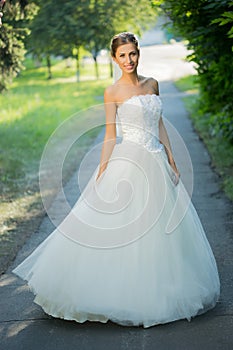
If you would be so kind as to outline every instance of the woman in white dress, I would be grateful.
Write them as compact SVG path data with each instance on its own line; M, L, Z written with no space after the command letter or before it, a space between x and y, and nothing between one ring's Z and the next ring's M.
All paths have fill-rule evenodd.
M111 44L111 55L122 71L121 78L105 90L104 96L106 116L106 128L100 162L80 197L68 216L38 248L12 272L26 280L35 295L34 301L52 316L79 322L92 321L106 322L110 320L122 325L150 327L154 325L193 317L214 307L219 298L220 284L215 259L198 216L182 183L179 172L176 166L162 116L162 107L157 80L137 75L137 69L140 53L137 38L131 33L120 33L113 38ZM116 143L116 114L119 119L122 132L122 143Z

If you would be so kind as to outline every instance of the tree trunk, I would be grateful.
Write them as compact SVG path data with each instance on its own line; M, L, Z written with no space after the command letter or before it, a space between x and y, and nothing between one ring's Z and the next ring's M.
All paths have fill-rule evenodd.
M109 62L110 74L110 78L113 78L113 68L112 59L110 58Z
M80 68L79 53L79 48L77 48L76 64L76 72L77 82L80 82Z
M46 58L47 65L48 71L48 79L52 79L51 63L51 60L50 55L47 55Z
M98 67L97 56L93 56L93 57L95 64L95 70L96 78L98 81L99 77L99 71Z

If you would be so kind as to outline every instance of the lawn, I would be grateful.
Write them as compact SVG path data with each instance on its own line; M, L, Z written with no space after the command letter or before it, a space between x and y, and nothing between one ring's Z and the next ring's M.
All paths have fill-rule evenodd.
M1 216L0 221L0 274L14 257L18 249L37 227L43 214L43 209L40 197L38 181L38 172L41 156L45 145L51 135L58 126L77 112L87 109L91 106L101 104L103 100L103 92L105 87L111 83L107 64L100 65L100 80L95 80L94 73L94 65L86 64L81 66L80 83L76 81L74 62L70 68L66 68L66 62L62 60L55 60L52 67L53 79L47 80L47 70L44 64L36 69L31 59L27 59L25 63L26 69L16 78L8 91L0 96L0 178L1 182L0 205ZM78 146L79 150L76 154L75 165L79 163L101 129L97 128L86 133L81 139ZM85 119L80 119L79 128L85 128ZM65 176L66 181L73 170L72 165Z
M222 188L229 199L233 201L233 145L223 137L215 136L211 136L209 130L210 130L210 126L208 122L208 117L200 113L198 109L198 86L195 76L188 76L178 80L175 83L179 90L187 92L187 96L183 99L186 107L192 120L193 124L199 135L205 144L209 152L211 159L211 165L220 176Z

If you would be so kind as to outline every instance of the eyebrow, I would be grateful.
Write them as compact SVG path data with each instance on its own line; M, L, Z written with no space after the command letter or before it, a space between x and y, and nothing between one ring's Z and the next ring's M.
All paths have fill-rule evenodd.
M137 50L133 50L128 53L136 52L135 51ZM125 54L125 52L119 52L119 54Z

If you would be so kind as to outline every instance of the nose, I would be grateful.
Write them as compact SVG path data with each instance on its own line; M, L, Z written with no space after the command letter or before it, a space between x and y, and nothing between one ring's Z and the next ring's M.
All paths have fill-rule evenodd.
M129 64L133 63L132 62L131 56L129 55L127 56L126 57L126 62Z

